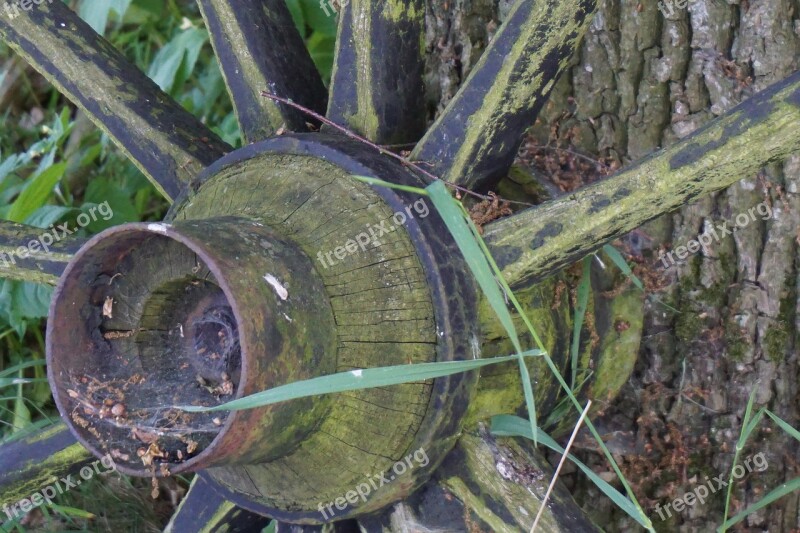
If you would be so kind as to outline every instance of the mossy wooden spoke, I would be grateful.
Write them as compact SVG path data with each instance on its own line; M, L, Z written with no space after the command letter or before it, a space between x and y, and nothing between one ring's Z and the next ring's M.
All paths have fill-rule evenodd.
M5 278L51 284L56 284L60 275L73 255L86 240L65 234L65 228L42 229L6 221L0 221L0 278Z
M800 149L800 71L762 91L681 141L642 160L625 170L599 183L486 226L484 237L508 280L513 284L540 279L557 270L576 261L613 238L620 236L665 213L672 211L685 204L757 173L764 165L784 158Z
M55 425L0 446L0 505L5 504L12 505L51 484L54 479L59 479L77 471L83 466L95 460L90 452L80 445L64 423L58 421Z
M358 519L362 530L372 533L388 533L402 531L485 531L504 532L529 531L552 476L552 469L542 453L527 442L509 439L497 439L481 428L465 433L443 463L430 483L405 501L388 508L381 513ZM557 533L586 533L599 531L585 515L567 490L560 486L551 494L537 530Z
M426 115L423 82L425 1L421 0L353 0L344 6L340 16L329 107L328 118L355 131L377 143L390 144L416 142L424 132Z
M549 0L538 2L531 0L517 0L502 27L462 87L412 153L412 159L426 161L440 177L473 188L490 187L507 173L517 152L523 132L533 123L559 76L566 68L592 17L596 4L594 0Z
M245 139L250 142L266 139L284 124L290 131L306 131L308 117L295 109L260 96L260 91L267 90L323 114L327 95L324 85L300 35L296 30L285 0L197 0L205 20Z
M85 110L89 117L114 140L127 155L168 199L173 199L195 175L231 148L194 117L159 89L157 85L134 66L112 45L96 33L62 2L45 2L26 10L21 8L13 19L5 14L0 17L0 37L71 100Z
M239 508L233 503L220 496L201 476L197 476L193 481L187 494L182 501L178 509L165 529L164 533L172 533L195 532L202 533L223 530L232 533L260 533L271 521L266 517L254 514Z

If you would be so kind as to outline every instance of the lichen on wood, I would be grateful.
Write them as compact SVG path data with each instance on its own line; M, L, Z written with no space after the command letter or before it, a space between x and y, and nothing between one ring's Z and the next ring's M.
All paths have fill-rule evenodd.
M5 504L13 505L50 485L55 481L74 473L93 459L92 454L76 441L65 424L59 421L52 426L0 446L0 505Z
M296 109L278 103L261 96L260 92L268 88L272 92L320 113L324 112L327 96L327 92L300 34L296 31L289 11L284 0L259 1L255 0L203 0L198 2L233 103L236 114L246 143L265 139L284 126L291 131L306 131L308 117Z
M800 147L800 72L764 90L686 138L641 160L630 167L604 180L552 201L490 224L486 227L485 238L507 280L513 284L539 279L579 259L608 241L636 228L658 216L755 173L767 163L784 158Z
M85 241L85 239L63 234L62 229L42 229L6 221L0 221L0 278L4 278L55 285L69 260ZM44 233L48 233L48 239L43 239ZM49 240L50 244L42 241ZM54 238L57 233L58 239Z
M578 44L590 22L595 8L594 0L551 0L540 3L524 0L517 0L497 34L447 108L430 128L412 152L412 159L428 162L437 176L473 188L481 188L492 184L502 178L511 166L524 132L534 121L561 73L565 71Z
M353 0L344 3L340 14L335 61L331 84L328 118L380 144L397 144L417 141L424 131L426 124L423 77L424 51L423 41L425 9L424 0Z

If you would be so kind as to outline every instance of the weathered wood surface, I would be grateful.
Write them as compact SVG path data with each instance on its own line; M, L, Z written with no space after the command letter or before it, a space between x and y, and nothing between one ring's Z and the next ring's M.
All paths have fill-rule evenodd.
M296 30L290 13L284 0L199 0L199 5L232 100L245 141L252 142L265 139L283 126L292 131L307 131L306 121L314 121L296 109L263 97L259 93L265 89L324 115L327 92L302 38Z
M495 37L456 95L412 152L411 158L429 163L434 173L444 179L472 188L484 188L494 184L507 173L517 152L523 132L531 126L561 73L565 71L592 17L595 7L595 0L548 0L544 2L518 0Z
M95 124L110 136L119 147L137 166L166 198L173 199L198 172L232 149L214 133L167 95L151 80L133 65L112 45L98 34L62 2L40 2L29 9L17 9L13 18L5 12L0 17L0 38L52 83L57 89L85 111Z
M462 436L457 445L437 471L433 480L411 497L386 509L382 513L358 519L362 530L372 533L386 533L428 531L464 532L471 531L490 531L500 533L512 533L530 530L553 474L551 467L540 453L528 443L515 439L497 439L481 428L474 428ZM538 525L539 531L574 533L584 533L601 531L589 521L564 486L556 485Z
M260 533L269 525L270 519L241 509L222 497L200 476L196 476L183 500L164 531L164 533L182 533L186 532L201 533Z
M58 422L51 426L0 446L0 505L5 504L12 505L68 475L73 474L81 468L95 459L84 447L80 445L63 422Z
M406 167L392 162L371 148L336 135L294 133L247 146L210 167L199 188L175 204L169 216L177 221L216 216L242 216L258 221L297 243L314 263L328 293L337 327L337 372L380 366L471 358L476 356L477 308L476 295L457 248L433 208L417 196L379 187L375 189L351 178L352 174L371 175L421 185ZM431 464L410 469L398 481L373 489L368 499L335 511L337 519L378 508L405 495L425 481L434 465L452 448L478 376L472 373L390 387L342 393L315 433L281 459L254 466L208 470L217 481L271 509L277 519L314 523L324 520L318 504L332 502L382 472L422 447ZM397 223L396 212L405 220Z
M423 40L425 17L425 0L353 0L344 4L340 14L335 61L331 84L331 94L327 117L336 123L344 126L379 144L415 143L423 134L426 126L426 115L423 79L424 51Z
M755 173L766 164L783 159L800 148L800 71L762 91L672 146L654 153L609 178L555 200L487 225L484 237L509 283L516 284L538 280L578 260L613 238L618 237L661 215Z
M64 229L57 227L53 229L45 229L28 226L7 221L0 221L0 278L6 278L54 285L72 256L86 240L65 233Z

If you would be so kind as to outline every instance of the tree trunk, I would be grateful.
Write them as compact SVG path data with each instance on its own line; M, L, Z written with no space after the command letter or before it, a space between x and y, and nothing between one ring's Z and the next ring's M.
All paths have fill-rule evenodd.
M728 478L748 396L755 390L755 407L766 406L794 426L798 425L796 328L797 324L798 187L800 160L798 156L656 221L623 239L623 246L640 265L640 277L651 279L650 292L666 284L662 297L680 310L678 315L655 303L646 311L644 340L633 378L597 423L614 435L607 444L623 461L626 474L658 530L708 531L722 523L725 491L719 490L705 503L661 519L656 510L703 483L705 476ZM670 145L753 94L796 70L800 38L796 33L797 3L779 0L727 4L711 0L691 0L686 8L664 6L664 15L653 2L634 3L604 0L601 5L569 73L561 78L528 139L531 146L548 145L583 152L624 166L658 148ZM438 3L428 11L428 88L430 102L448 101L474 64L507 9L508 2L456 0L448 8ZM737 482L732 493L731 515L741 510L796 474L800 453L784 433L763 421L740 458L763 452L769 466L764 472L750 472ZM629 529L634 525L578 473L573 480L586 512L604 529ZM792 494L747 518L743 525L754 530L787 531L800 526L798 494ZM685 245L703 233L712 244L675 265L658 254ZM771 217L754 212L732 235L714 237L715 226L737 227L736 218L762 202L770 206ZM535 153L553 156L553 150L547 149ZM598 470L606 469L598 455Z

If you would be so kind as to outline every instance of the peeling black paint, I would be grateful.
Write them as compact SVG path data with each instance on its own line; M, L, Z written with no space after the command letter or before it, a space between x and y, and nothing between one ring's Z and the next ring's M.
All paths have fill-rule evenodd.
M380 144L415 143L423 134L427 125L424 82L424 57L418 44L424 31L424 0L406 0L403 4L403 12L395 18L386 15L383 2L365 3L361 8L369 10L370 32L366 35L353 13L353 3L345 3L340 15L339 34L335 61L336 67L331 85L331 97L327 118L344 125ZM364 79L356 52L369 55L369 79ZM369 96L370 109L359 109L359 85L363 81L367 86L360 89ZM367 116L374 121L377 131L364 131L363 120Z
M588 210L588 214L593 214L612 204L611 200L604 196L600 196L595 198L592 202Z
M519 248L511 246L500 246L498 247L490 247L494 259L501 270L505 268L505 267L514 263L522 256L522 250Z
M260 96L260 90L266 90L288 98L323 115L327 99L327 91L302 39L294 27L290 12L283 1L238 0L233 11L236 25L248 47L248 57L264 79L263 86L251 88L242 73L251 66L241 64L241 59L226 36L213 0L200 0L199 4L230 93L245 138L251 142L265 138L282 124L269 124L264 111L264 97ZM314 119L289 106L278 104L286 127L293 131L307 131L306 122L316 123Z
M563 229L563 224L556 222L548 222L543 229L539 230L530 245L531 249L536 249L542 246L548 238L558 236Z
M611 200L615 202L620 200L623 199L631 194L631 190L626 187L620 187L613 195Z
M724 145L731 139L739 135L748 128L765 121L769 119L770 113L774 111L776 103L774 99L778 93L795 84L800 83L800 71L799 71L780 82L770 86L734 108L730 112L735 118L722 128L721 136L717 139L702 143L695 140L715 130L720 128L718 120L710 122L702 127L689 137L685 146L671 157L669 162L671 171L689 165L694 164L709 152ZM785 99L791 103L800 100L799 89L792 92L793 93Z

